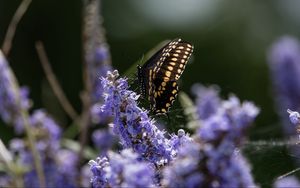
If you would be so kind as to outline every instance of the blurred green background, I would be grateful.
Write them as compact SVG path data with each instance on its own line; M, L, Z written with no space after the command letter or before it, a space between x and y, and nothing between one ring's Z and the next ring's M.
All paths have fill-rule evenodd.
M187 67L181 81L181 89L190 95L191 85L198 82L205 85L216 84L220 86L222 96L227 97L229 93L234 93L242 100L248 100L252 101L261 108L261 112L249 134L251 141L262 140L283 140L280 122L275 112L274 97L272 91L266 59L266 55L269 47L279 36L286 35L300 36L300 1L288 0L248 0L244 1L234 0L184 0L102 0L102 10L107 40L110 47L114 67L123 73L152 48L162 41L179 37L194 44L195 48L191 63ZM61 124L66 126L69 122L53 94L46 80L36 53L34 45L37 40L41 40L44 44L55 73L67 96L79 112L81 108L79 94L82 89L82 48L81 37L82 22L81 18L83 2L76 0L34 0L18 26L14 40L11 52L7 57L21 84L30 87L30 96L34 102L34 108L46 108ZM244 149L252 165L256 181L262 186L270 185L276 177L296 168L290 158L299 156L290 156L285 147L257 147ZM0 0L0 44L2 44L9 23L21 0ZM6 126L0 126L0 137L7 142L12 137L12 129Z

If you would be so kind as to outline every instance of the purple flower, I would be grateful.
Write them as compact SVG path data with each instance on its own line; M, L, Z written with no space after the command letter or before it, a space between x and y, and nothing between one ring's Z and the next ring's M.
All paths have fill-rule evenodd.
M273 89L277 96L276 100L277 104L277 110L282 120L284 127L285 132L288 136L296 134L293 128L290 124L287 116L286 115L286 109L293 109L299 112L300 108L300 71L300 48L299 41L293 37L287 36L282 37L273 44L269 52L268 57L269 68L271 72L273 84Z
M152 120L148 117L147 112L143 110L137 106L137 100L139 96L135 93L129 90L128 89L128 84L126 80L122 78L117 79L119 75L117 71L112 72L108 72L107 77L102 79L102 83L104 90L104 104L101 109L109 114L114 117L113 124L113 129L114 133L118 135L124 148L131 148L141 156L143 160L146 160L156 164L161 165L167 163L171 158L171 147L168 139L165 138L164 133L157 128L154 124Z
M173 151L178 151L179 148L186 143L191 143L193 141L191 137L190 137L188 133L184 133L186 132L182 129L179 129L177 135L175 134L171 135L170 142L171 145L173 149Z
M291 122L296 125L300 124L300 114L298 112L294 111L292 111L288 109L287 112L289 113L289 117Z
M101 83L101 77L106 76L107 72L112 70L110 54L108 45L105 40L104 31L102 27L102 19L101 15L100 2L99 0L94 0L92 1L86 1L84 5L83 15L84 19L83 29L84 39L84 53L86 72L86 78L89 94L91 101L91 106L90 111L92 118L92 122L96 124L105 124L110 121L109 116L107 113L100 110L100 107L103 103L103 86Z
M91 108L90 109L91 116L92 120L93 123L98 124L98 123L101 124L106 124L109 120L110 122L110 116L108 112L104 111L101 110L101 106L103 105L103 101L101 100L100 99L97 103L93 104ZM103 87L101 86L100 86L101 88Z
M109 57L109 53L107 49L103 46L98 46L100 47L95 48L95 57L91 59L88 62L89 71L92 88L92 104L93 104L90 110L93 119L91 120L95 123L99 123L103 124L108 121L109 117L109 114L105 112L101 111L101 107L104 101L103 100L103 90L104 92L103 86L101 83L101 77L106 76L107 72L112 70L112 66L104 62L106 62L108 57Z
M147 162L141 161L139 160L139 156L130 149L124 149L119 155L113 152L109 152L108 158L97 159L97 162L92 160L89 163L91 167L91 171L93 172L93 176L91 180L93 187L138 187L155 187L154 178L155 178L154 167L153 165Z
M289 109L286 111L290 114L289 117L291 122L295 125L296 125L296 131L298 135L298 136L300 140L300 134L299 136L300 130L300 114L296 111L292 111ZM293 148L295 149L291 151L295 152L298 151L299 153L299 149L296 147Z
M90 165L90 169L92 173L91 183L93 188L97 188L108 187L109 183L108 185L107 179L105 176L106 172L104 170L105 167L109 166L109 163L107 158L106 157L102 158L97 157L96 161L92 160L90 160L88 164Z
M37 143L36 143L38 148L42 153L46 151L47 150L54 152L59 148L61 135L61 130L54 120L47 115L44 110L37 110L31 115L30 119L30 123L33 128L33 130L37 130L39 135L36 135L37 139Z
M199 115L201 123L193 136L193 141L184 143L179 149L176 158L170 162L170 165L165 167L163 171L163 178L162 182L164 186L169 187L246 187L255 186L251 173L251 169L245 159L238 151L238 147L243 140L245 131L257 115L260 110L249 102L240 103L238 97L232 96L227 100L223 101L214 93L213 97L207 99L213 101L214 107L211 108L212 105L207 105L208 113L205 113L206 109L203 101L205 98L195 100L200 104L201 110L198 110ZM207 93L203 86L197 96L201 98L202 93L205 97L211 91L210 87ZM208 114L203 116L200 114Z
M100 152L101 155L105 155L109 149L110 149L117 143L117 139L115 135L112 133L111 129L98 129L100 130L95 130L92 135L92 139L94 144L95 144L96 148L100 150L101 154Z
M218 109L220 105L220 99L218 95L219 95L219 88L216 86L212 86L208 88L205 87L199 84L195 84L192 86L192 90L193 94L197 96L196 100L196 104L197 112L199 116L200 119L205 119L209 117L215 113Z
M73 151L60 149L55 152L56 153L46 155L46 154L42 155L43 169L45 175L46 181L46 187L78 187L78 176L79 174L76 166L77 164L77 155ZM39 183L36 172L33 168L33 160L31 154L25 146L22 150L17 151L22 165L29 167L29 171L25 172L24 177L24 183L25 187L39 187ZM55 154L55 157L51 155ZM49 152L51 151L46 151Z
M103 87L101 83L101 77L106 76L107 72L112 70L112 67L109 65L96 65L98 66L93 68L94 74L92 78L93 79L92 83L93 87L93 102L96 103L103 102L103 97L102 99L103 91Z
M292 109L296 111L300 111L300 72L300 45L299 41L295 38L290 36L283 36L274 43L271 48L268 55L268 62L271 73L273 84L273 89L276 96L277 111L280 116L283 127L284 132L287 137L295 136L297 133L294 126L291 126L290 120L295 120L295 114L290 114L290 118L286 114L286 109ZM299 156L300 150L298 146L291 146L290 149L294 156Z
M259 112L259 109L249 102L245 102L241 104L238 98L232 95L227 101L222 101L216 113L212 115L208 118L201 121L201 125L197 131L200 139L207 141L215 140L220 139L231 139L232 141L237 140L243 135L244 130L246 130L250 124L252 122Z
M203 174L200 169L198 169L199 162L205 157L201 154L201 145L195 142L193 143L187 143L180 148L177 155L176 159L172 161L169 165L164 168L163 173L163 177L162 182L163 186L168 187L200 187L204 182L204 178Z
M92 1L86 2L84 10L84 31L85 41L84 46L85 58L88 76L91 83L92 95L91 94L92 100L92 104L97 103L102 101L102 93L103 89L101 83L100 77L105 76L108 71L112 70L110 59L110 55L109 51L108 46L105 41L101 20L103 19L100 16L101 11L100 9L99 0Z
M59 187L70 187L68 188L74 187L78 187L78 180L79 172L77 168L78 160L78 154L70 150L64 149L60 149L56 158L56 162L55 167L56 165L57 173L55 178L56 184L55 182L54 186Z
M294 176L290 176L283 178L278 180L278 178L274 183L274 188L296 188L300 187L300 183L298 179Z
M164 186L169 187L251 187L255 186L251 173L251 168L243 157L243 156L233 151L234 147L231 143L222 143L219 147L215 147L211 144L207 143L199 143L195 142L187 144L180 148L176 159L173 160L170 165L165 167L163 171L163 178L162 182Z
M47 187L77 187L78 181L79 172L77 168L77 164L78 160L77 154L69 150L63 149L60 148L61 130L55 122L42 110L36 110L29 119L32 129L31 129L36 137L36 146L39 152L42 161L44 174L45 174L46 184ZM10 151L14 154L15 158L18 158L21 165L27 166L29 170L24 173L24 183L25 187L39 187L39 183L34 165L32 153L30 152L25 140L21 139L12 139L10 145Z
M255 185L251 175L249 166L241 154L237 154L237 149L243 140L245 136L244 134L246 130L258 114L259 110L252 102L245 102L241 103L238 98L234 96L230 96L228 100L223 101L220 99L219 107L217 107L215 113L212 113L209 118L204 119L200 119L201 123L197 131L198 141L204 145L202 150L205 160L203 164L208 171L205 177L211 179L211 182L207 182L203 185L214 185L225 187L247 187Z
M28 89L24 87L24 88L19 89L18 83L17 82L4 56L0 50L0 105L0 115L2 119L5 123L11 123L19 127L22 125L22 121L21 114L22 110L26 110L30 107L30 103L27 97L28 97Z

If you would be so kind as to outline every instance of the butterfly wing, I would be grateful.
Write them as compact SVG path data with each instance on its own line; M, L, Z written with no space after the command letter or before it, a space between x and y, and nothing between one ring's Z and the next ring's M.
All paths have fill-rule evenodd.
M157 61L157 66L153 70L153 80L152 91L153 93L151 103L151 108L154 113L166 113L172 105L177 96L178 90L178 86L177 81L181 76L190 57L193 51L193 46L189 43L181 41L181 38L169 43L168 47L163 50L162 56L158 62Z
M156 79L154 85L159 86L156 88L155 86L155 91L153 96L154 100L155 101L151 107L151 111L155 113L156 114L160 114L167 113L172 105L174 101L176 98L178 90L178 86L176 81L168 81L166 82L163 80Z
M169 43L168 43L153 55L152 55L150 59L149 59L141 66L138 65L138 78L139 82L140 92L144 98L145 97L148 96L149 101L150 99L150 95L152 94L153 90L152 91L153 79L153 70L154 70L156 66L158 66L161 57L166 48L168 48Z
M193 51L193 46L189 43L185 42L180 39L177 39L170 43L168 47L162 55L161 59L160 60L157 64L158 64L154 70L154 78L164 78L162 79L166 81L170 80L173 81L177 81L180 77L181 76L190 57Z
M193 46L189 43L185 42L180 39L174 39L162 48L151 57L142 67L138 67L138 77L139 79L141 92L143 96L147 96L150 103L150 107L152 112L156 113L166 113L172 105L176 97L178 90L178 86L176 81L179 79L191 55L193 50Z

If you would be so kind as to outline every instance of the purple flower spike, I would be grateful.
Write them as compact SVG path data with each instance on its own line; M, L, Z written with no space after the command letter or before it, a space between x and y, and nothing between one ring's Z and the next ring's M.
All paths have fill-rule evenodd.
M114 117L113 126L114 133L118 135L124 148L132 148L135 152L139 153L143 160L149 161L158 165L162 165L168 162L171 158L171 147L168 139L165 138L164 133L157 128L154 124L152 120L148 117L147 112L138 107L136 102L139 96L135 93L129 90L128 89L128 84L126 80L122 78L117 79L119 75L117 71L109 72L108 73L106 78L102 78L102 83L104 90L104 105L101 107L102 111L106 112Z
M29 122L36 138L36 146L42 161L43 165L43 169L45 176L46 183L46 187L77 187L78 182L79 172L77 168L78 158L77 154L70 150L60 148L61 136L61 131L60 127L56 124L54 120L49 117L43 110L36 110L29 118ZM18 160L20 164L28 167L28 171L24 172L24 187L40 187L36 171L34 167L34 162L32 153L29 151L27 142L23 139L13 139L10 143L10 150Z
M30 107L30 103L28 98L28 90L27 88L23 88L19 89L17 81L16 81L12 72L4 56L0 50L0 105L0 115L2 119L5 123L11 123L18 127L22 126L21 112L22 110L26 110Z
M222 101L218 96L214 90L202 88L194 91L201 91L196 96L201 99L196 99L198 108L200 106L199 114L201 124L198 128L195 135L193 135L194 140L191 142L185 142L178 150L176 158L167 166L163 169L163 177L162 184L166 187L255 187L253 179L251 175L251 169L245 159L238 151L238 147L243 139L245 131L257 115L260 110L249 102L241 103L237 97L231 96L227 101ZM206 98L212 102L206 103L214 105L203 105L202 99L208 96L214 96ZM203 116L200 114L208 114ZM208 113L203 113L207 110Z
M109 48L107 43L105 42L104 29L102 28L100 2L99 0L95 0L91 1L86 1L84 5L85 5L83 12L84 14L84 23L83 27L84 31L83 33L85 38L84 47L84 53L87 69L87 73L89 77L92 91L91 96L93 104L101 102L102 104L102 91L103 91L100 79L99 78L106 75L108 70L112 70L110 56Z
M288 136L295 135L294 127L290 126L288 117L286 115L286 109L292 109L296 111L300 110L300 73L300 43L296 38L289 36L282 37L273 44L270 50L268 55L268 59L269 69L270 69L275 93L277 96L276 100L277 104L277 109L278 113L281 117L282 122L285 133Z
M290 119L286 114L286 109L292 109L299 112L300 110L300 50L300 43L296 38L289 36L282 37L273 44L269 52L268 57L268 62L271 73L273 85L273 89L276 96L277 111L281 119L283 129L286 137L296 136L300 130L297 126L297 131L295 131L295 127L290 125L291 120L293 124L297 121L297 117L295 113L290 114ZM300 150L298 146L291 146L290 149L293 155L298 156L300 155ZM295 159L299 163L300 160Z
M244 130L248 128L248 127L255 118L259 112L259 109L249 102L245 102L241 104L238 98L234 96L230 96L229 100L221 102L217 112L209 118L202 120L202 126L198 130L199 138L206 141L216 140L221 139L225 139L238 140L242 135Z

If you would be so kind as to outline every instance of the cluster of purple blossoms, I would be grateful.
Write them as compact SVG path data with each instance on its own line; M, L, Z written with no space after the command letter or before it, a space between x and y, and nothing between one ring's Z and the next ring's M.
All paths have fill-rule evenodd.
M208 88L205 87L199 84L194 84L192 87L192 92L196 97L196 107L197 115L200 117L198 118L203 120L206 119L217 111L218 108L220 103L219 92L219 88L216 86L211 86Z
M274 43L271 48L268 55L268 60L270 72L272 77L273 85L273 89L276 96L275 101L276 99L277 110L281 120L285 136L289 137L296 136L300 130L298 125L296 132L295 129L290 123L288 116L286 114L286 110L289 109L297 111L300 111L300 72L300 45L299 41L295 38L290 36L283 36ZM300 150L298 146L290 146L290 150L293 155L298 156L300 155ZM295 159L296 160L299 164L299 159Z
M211 88L206 88L202 86L195 86L194 90L197 94L202 93L201 98L196 98L198 116L204 118L199 120L200 124L193 136L195 142L191 144L185 144L179 149L177 158L171 162L172 163L163 170L163 185L170 187L244 187L255 186L251 173L250 167L243 156L239 152L238 148L245 137L244 133L259 112L258 108L248 101L241 104L237 97L231 96L228 100L223 101L217 97L218 90ZM206 113L206 107L208 110Z
M78 161L76 153L66 149L62 149L60 145L61 137L61 129L51 117L42 110L35 110L32 114L27 117L23 117L21 113L28 110L30 106L29 100L27 97L28 93L27 89L20 89L15 78L2 53L0 51L0 99L1 103L0 112L1 118L7 123L13 123L15 131L20 134L24 133L25 129L24 130L23 118L28 118L28 123L30 127L32 134L35 138L35 146L40 156L46 181L46 187L53 187L59 186L68 187L77 187L78 183L78 170L76 166ZM13 154L14 158L21 166L25 167L23 178L25 187L39 187L40 182L34 164L34 157L28 145L28 140L19 138L15 138L10 141L10 152ZM0 175L2 180L6 179L7 184L3 184L3 180L1 186L13 186L12 178L7 174Z
M66 187L77 187L78 182L77 179L79 174L76 165L78 161L76 153L70 150L60 148L61 134L61 130L58 126L45 112L41 110L36 110L30 118L30 124L36 138L36 146L40 155L42 161L43 167L43 171L45 175L46 182L46 186L49 187L63 186ZM24 187L39 187L39 182L37 176L36 170L33 168L34 164L33 162L34 160L31 152L27 146L26 142L22 139L12 139L10 145L10 150L15 156L22 165L29 169L24 174Z
M0 52L0 114L5 123L14 124L16 133L25 133L21 111L27 111L25 116L28 116L28 123L31 127L31 131L36 141L34 144L40 157L47 187L78 187L81 181L79 179L80 176L78 162L78 154L70 150L61 147L61 130L52 118L42 110L37 110L31 115L27 114L31 104L28 98L28 90L25 88L19 88L18 84L1 51ZM85 46L85 58L87 70L88 82L91 102L94 106L91 111L96 108L103 103L102 93L103 89L99 77L105 75L108 70L111 70L109 53L108 48L101 33L99 8L99 0L94 0L90 1L86 1L85 12L85 29L84 33L86 37ZM10 150L14 156L26 170L23 175L24 183L24 187L39 187L40 185L38 174L34 166L34 156L29 148L26 139L11 139ZM94 136L95 145L101 147L101 151L104 155L111 146L100 144L101 140L105 139L105 143L109 143L115 139L110 132L103 130L102 134L95 131ZM6 180L7 184L0 184L6 186L15 185L9 180L13 178L9 176L0 174L0 179ZM106 121L105 113L97 110L98 117L103 117L100 119L96 119L97 124L101 121Z
M109 129L101 129L95 130L92 134L92 140L96 148L96 149L100 151L100 156L102 156L106 155L110 148L111 150L115 144L116 146L117 144L117 139L116 135L114 135L111 128L107 128Z
M106 76L107 71L112 71L111 63L111 59L109 51L108 46L105 41L104 33L101 21L102 19L100 15L100 4L99 0L85 1L84 16L84 32L83 32L85 39L84 47L87 76L88 76L87 80L89 80L90 94L92 106L90 110L92 117L92 122L95 123L105 124L108 120L108 114L100 110L100 107L103 103L103 86L100 79L101 77Z
M202 93L196 104L200 123L191 138L184 130L179 130L177 135L174 134L168 139L163 132L159 130L149 118L146 111L144 111L137 106L137 102L138 96L133 92L129 90L125 79L119 78L118 71L108 72L107 78L102 78L102 82L104 89L104 104L100 110L108 112L114 117L113 128L115 134L120 138L123 148L131 148L136 153L135 163L141 163L142 169L146 161L153 170L154 178L153 177L150 185L172 187L216 187L220 186L241 187L256 186L250 173L251 169L245 159L239 151L238 148L245 137L244 133L259 112L258 108L248 101L241 104L237 97L231 96L229 100L223 101L218 97L218 91L213 88L208 88L200 87L193 90ZM89 163L93 176L91 180L93 187L120 186L124 179L122 169L118 163L122 162L114 162L109 158L103 157ZM126 169L134 169L128 161ZM110 153L110 156L119 156L118 154ZM114 164L117 168L113 168Z
M126 80L122 78L117 78L120 76L116 70L112 72L108 72L107 77L102 78L102 84L104 88L104 103L101 110L107 112L114 117L113 124L113 130L115 134L119 136L121 143L124 148L131 148L141 156L143 160L149 161L158 165L162 165L171 160L171 147L168 139L164 136L165 132L161 131L155 126L153 121L148 116L147 112L138 107L137 103L138 95L128 89L128 84Z
M284 36L274 43L271 48L268 55L269 68L270 68L275 94L277 95L276 99L278 114L280 115L283 125L284 130L287 136L295 135L295 132L288 119L286 115L286 109L291 109L296 111L300 110L300 73L300 44L298 40L293 37L288 36Z
M93 103L99 102L102 97L102 93L103 89L102 90L101 82L99 78L106 75L106 72L111 70L110 55L108 47L104 39L101 23L102 18L100 16L100 4L99 0L92 0L86 2L84 12L84 31L85 41L84 45L86 66L87 66L87 70L90 81L92 92L90 93L94 96L91 96Z
M138 154L129 149L125 149L119 154L112 152L108 152L108 158L104 157L105 158L97 158L97 161L92 160L88 163L90 164L93 175L92 182L92 186L96 188L101 187L156 187L154 182L155 182L155 169L154 165L148 162L144 161L140 161Z
M28 98L28 89L25 87L19 89L18 86L19 87L17 82L9 67L7 62L2 52L0 50L0 105L0 115L2 119L5 123L12 124L18 127L22 127L22 121L21 116L22 110L27 110L30 106L30 102Z

